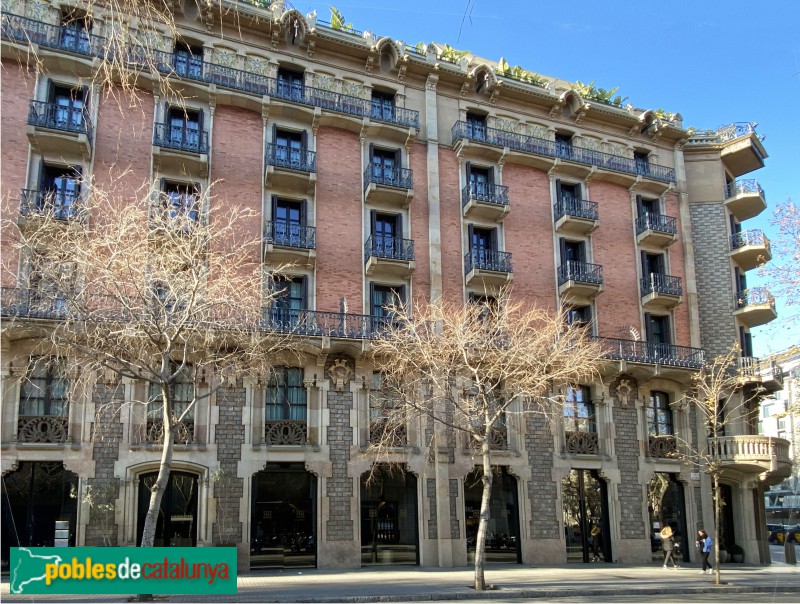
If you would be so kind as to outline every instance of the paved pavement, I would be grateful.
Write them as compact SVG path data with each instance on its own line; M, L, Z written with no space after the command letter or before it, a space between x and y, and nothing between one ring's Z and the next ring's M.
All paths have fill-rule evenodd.
M721 573L722 585L715 585L713 576L699 574L695 565L667 571L658 566L603 564L552 566L490 565L486 572L487 581L496 588L491 591L476 593L471 587L474 572L466 567L454 569L403 567L366 568L337 571L309 569L260 572L239 576L237 596L170 596L168 602L345 602L351 603L374 602L445 601L473 599L503 601L527 599L580 598L592 597L613 600L615 596L640 596L645 603L652 594L673 594L676 602L691 599L691 594L717 594L720 601L726 601L725 594L752 593L751 602L771 602L771 594L796 593L800 602L800 568L780 563L769 566L725 565ZM7 579L3 581L0 592L3 602L52 602L61 601L124 602L126 598L119 596L36 596L27 598L9 595Z

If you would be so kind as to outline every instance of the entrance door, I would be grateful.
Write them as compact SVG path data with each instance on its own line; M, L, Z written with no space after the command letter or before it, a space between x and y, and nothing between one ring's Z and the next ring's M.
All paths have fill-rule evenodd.
M694 541L694 536L687 533L683 485L676 479L674 474L658 472L653 477L648 484L648 507L650 519L650 538L653 561L663 561L663 552L659 532L666 526L671 526L674 536L674 540L679 549L677 558L689 562L689 544Z
M416 479L413 474L396 470L381 469L376 470L376 474L370 481L368 472L361 477L361 541L362 565L419 565Z
M608 562L612 561L609 536L607 486L595 470L573 470L562 481L562 504L567 558L567 562Z
M521 551L519 519L519 511L516 479L510 475L505 467L495 467L493 471L493 478L490 499L490 515L485 544L486 562L495 563L521 563ZM483 487L482 478L483 474L482 469L478 468L466 476L464 485L465 517L468 561L471 565L474 561Z
M19 469L2 477L2 544L1 548L2 570L8 571L10 547L28 546L33 547L52 547L54 543L56 520L69 520L69 546L75 546L75 535L77 526L78 478L76 474L65 469L61 462L19 462Z
M265 469L253 475L252 482L250 557L250 569L265 568L316 568L316 533L317 485L315 476L306 471L303 463L270 463Z
M157 521L154 544L157 547L179 546L186 547L197 545L198 476L194 474L174 471L170 475L168 485L163 495ZM157 471L140 476L139 489L137 545L141 544L143 530L150 499L151 490L157 479Z

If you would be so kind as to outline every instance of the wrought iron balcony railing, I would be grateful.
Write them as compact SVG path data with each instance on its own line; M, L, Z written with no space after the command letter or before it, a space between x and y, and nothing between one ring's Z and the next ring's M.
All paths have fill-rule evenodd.
M62 105L55 103L31 100L29 109L28 124L39 127L86 135L91 141L92 135L92 125L89 115L84 107L75 107L68 105Z
M761 229L751 229L733 234L730 238L730 247L732 251L748 246L756 246L765 247L768 251L770 248L770 243Z
M783 384L783 371L781 366L775 361L763 360L749 356L743 356L736 359L736 367L732 371L737 371L743 377L751 379L763 378L774 382L782 386Z
M369 236L365 244L365 261L371 257L405 261L414 261L414 240L373 234Z
M677 234L677 221L675 217L665 215L650 213L646 213L636 220L636 233L638 235L648 230L672 235Z
M574 261L567 261L558 268L558 284L559 286L570 281L600 285L603 284L603 266L584 262Z
M80 192L53 190L55 191L23 189L20 193L20 213L25 216L36 215L46 215L60 221L70 221L80 219L83 215L84 206Z
M370 339L380 336L392 322L392 317L333 312L306 310L298 309L268 308L263 311L261 327L266 330L280 333L314 337L328 337L350 339Z
M305 249L316 249L316 231L315 227L304 226L284 221L265 221L264 237L265 242L280 246Z
M774 311L775 307L775 302L774 298L766 287L761 286L759 287L754 287L743 290L737 293L735 297L735 309L742 309L748 306L769 305Z
M71 25L62 25L50 24L9 13L4 12L0 20L0 34L4 38L23 43L30 43L45 47L87 56L103 56L106 48L106 38L96 35L85 29Z
M305 445L307 441L307 420L265 420L264 444L268 446L281 446L279 445L300 446Z
M155 127L153 143L155 146L189 152L199 154L208 154L208 132L197 128L160 123L156 123Z
M465 275L474 270L485 270L489 271L510 273L512 272L511 253L493 250L484 249L470 250L465 256Z
M567 144L488 127L465 121L457 121L452 128L452 144L462 138L499 147L505 147L526 153L571 161L614 171L643 176L666 182L675 182L675 172L673 168L647 162L637 161L632 158L620 156Z
M372 164L366 167L364 174L364 187L365 189L372 183L379 185L405 189L413 189L413 170L404 168L381 166Z
M462 206L466 206L470 200L476 200L481 202L502 205L509 205L508 190L508 186L489 184L472 183L466 185L462 190Z
M369 435L370 444L383 444L392 447L405 447L408 443L407 429L405 425L390 423L388 419L383 419L370 422Z
M669 435L649 435L648 448L649 457L654 458L676 459L678 455L677 439L673 436Z
M187 445L194 442L194 419L185 419L175 424L173 428L173 443ZM146 426L146 442L149 444L163 444L164 438L164 423L163 419L148 418Z
M4 317L13 317L39 319L63 319L68 314L68 304L64 297L58 295L58 293L45 294L37 290L17 288L3 287L0 296L0 314Z
M66 442L68 434L68 417L64 415L59 416L19 416L17 424L17 441L27 443L45 443L49 444L62 443Z
M748 136L752 134L756 134L756 123L744 122L735 122L721 127L716 130L716 134L723 143L743 136Z
M386 105L378 101L370 100L370 110L369 117L374 120L395 124L411 128L419 128L419 111L399 107Z
M683 295L682 288L682 281L680 277L673 276L659 273L650 273L640 280L641 295L644 296L651 294L657 294L679 296Z
M728 199L745 194L757 194L764 198L764 192L762 188L755 179L738 179L731 183L727 184L725 188L725 198Z
M266 147L266 160L268 165L294 170L312 173L316 172L316 152L304 149L294 148L284 145L279 145L272 143L268 143Z
M621 360L638 363L657 364L695 369L701 368L705 361L705 351L701 349L675 345L617 338L597 337L596 339L600 342L605 358L612 360Z
M554 203L554 219L557 220L564 216L589 220L599 220L598 202L578 199L563 198Z
M597 455L599 452L599 440L597 432L573 431L565 431L565 452L571 454L582 454Z

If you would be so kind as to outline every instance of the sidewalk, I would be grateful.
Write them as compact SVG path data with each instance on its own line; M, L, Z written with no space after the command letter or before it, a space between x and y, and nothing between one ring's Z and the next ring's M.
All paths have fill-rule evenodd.
M454 569L403 567L368 568L337 571L309 569L261 572L239 576L236 596L171 596L168 602L385 602L484 599L502 600L591 596L610 600L624 595L645 597L652 594L688 595L702 593L716 593L723 602L727 593L753 593L752 602L770 602L770 593L795 592L800 602L800 568L779 563L766 567L725 565L722 572L723 585L715 587L712 576L699 574L695 565L674 570L664 570L659 566L641 566L610 564L599 564L560 566L488 566L486 573L487 582L495 586L495 590L479 593L472 590L473 570L465 567ZM8 583L4 580L0 594L4 602L53 602L60 601L125 602L125 597L96 595L82 596L10 596Z

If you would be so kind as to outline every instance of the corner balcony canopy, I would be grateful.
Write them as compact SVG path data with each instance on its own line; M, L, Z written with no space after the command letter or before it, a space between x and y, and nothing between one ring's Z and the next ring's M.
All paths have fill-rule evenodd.
M554 141L534 137L518 133L478 125L465 121L457 121L451 129L452 143L455 147L461 141L469 141L492 147L506 148L526 154L547 158L563 160L614 172L624 173L635 177L639 176L653 180L670 183L675 183L675 172L673 168L636 160L629 158L571 145L559 145Z
M91 156L92 138L93 133L91 120L85 107L80 107L32 100L29 107L27 136L32 146L40 153L45 155L56 154L60 157L72 154L87 158Z
M604 286L603 275L603 267L599 265L576 261L567 261L558 267L558 294L567 298L570 303L585 302L590 301L603 291Z
M596 202L585 200L564 198L558 201L553 205L555 228L558 233L582 235L586 235L596 229L599 224L599 216L598 205Z
M640 280L640 288L642 299L642 303L645 308L658 308L665 309L672 308L680 303L682 299L682 282L680 277L656 273L651 273Z
M462 190L462 208L464 216L471 219L482 218L501 222L509 210L509 199L508 194L509 190L507 186L484 183L469 183Z
M187 173L193 176L205 177L208 169L208 135L207 131L192 127L160 123L156 123L154 132L153 145L153 156L156 169L165 172Z
M723 468L740 472L746 474L755 474L764 475L767 484L776 484L791 474L791 459L789 454L790 441L780 438L758 435L732 436L714 437L709 439L709 453L713 459L720 461Z
M275 263L292 263L299 262L309 267L314 267L316 252L316 228L282 221L266 221L264 231L264 246L265 260Z
M737 176L762 168L767 154L761 142L763 137L758 136L755 130L757 123L737 122L722 127L716 130L722 144L721 159L732 175Z
M611 360L615 360L646 364L656 364L681 368L698 369L703 367L705 360L705 354L703 349L667 344L625 339L602 337L596 337L601 345L604 357Z
M754 287L738 292L735 298L734 310L733 315L739 319L741 323L750 328L768 323L775 319L778 316L775 308L775 300L766 287Z
M725 206L740 222L756 216L765 210L767 206L763 189L755 179L737 179L736 181L727 185L725 189Z
M750 270L759 266L769 261L772 257L770 243L768 239L760 229L753 229L733 234L730 239L731 257L739 266L744 271Z
M56 220L68 222L81 219L85 208L79 192L54 190L55 191L46 191L23 189L20 193L20 214L27 217L32 216L49 216Z
M269 143L266 146L266 160L265 183L268 188L277 187L300 187L304 192L311 191L316 180L316 152L307 150Z
M645 213L642 217L637 218L636 223L637 243L661 247L667 247L677 240L677 222L676 218L665 215L649 213Z
M374 165L370 164L364 172L364 187L367 203L376 203L405 208L409 206L413 193L413 170L403 168Z
M398 238L382 235L370 235L365 244L365 271L367 275L372 275L377 272L384 274L392 274L407 277L415 269L414 254L414 240Z
M511 281L512 277L511 253L485 249L477 249L468 251L464 258L466 285L478 287L486 285L502 286Z

